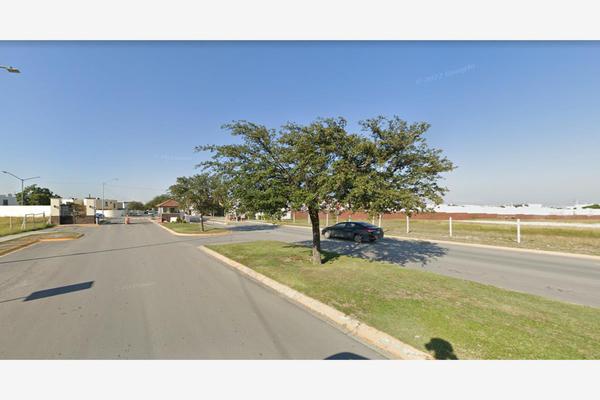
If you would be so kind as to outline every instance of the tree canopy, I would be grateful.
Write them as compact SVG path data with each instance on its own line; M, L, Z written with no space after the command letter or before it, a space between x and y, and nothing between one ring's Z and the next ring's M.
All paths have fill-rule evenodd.
M151 200L145 204L145 208L149 210L157 208L157 205L171 198L171 196L167 194L162 194L157 196L156 196Z
M48 188L39 187L35 184L24 187L23 193L17 193L16 197L19 204L21 204L21 199L24 198L24 205L50 205L50 199L52 198L61 197L54 193Z
M318 119L307 125L288 123L277 130L247 121L235 121L224 126L232 135L242 138L242 144L196 146L196 150L213 152L211 159L198 165L227 181L230 193L247 209L273 214L287 207L307 209L311 220L313 236L313 262L320 263L320 231L318 214L321 209L342 208L376 213L401 211L412 212L424 210L428 203L439 203L447 189L438 184L442 173L452 170L453 166L440 150L429 148L423 136L430 126L426 123L409 124L395 116L390 118L380 116L360 122L362 133L350 133L346 131L347 121L342 118Z
M204 173L194 175L190 177L178 177L175 184L169 187L169 191L172 195L179 203L181 208L195 211L201 215L202 232L204 231L203 216L204 215L222 208L223 201L225 196L219 177Z
M128 210L137 210L142 211L146 209L144 204L138 201L130 201L132 202L128 202L127 207Z

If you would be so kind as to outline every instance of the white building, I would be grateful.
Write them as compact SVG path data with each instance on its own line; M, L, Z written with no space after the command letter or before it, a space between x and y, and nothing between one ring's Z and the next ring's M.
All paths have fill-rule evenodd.
M0 193L0 206L5 206L18 205L16 197L12 194L8 193L10 194L5 195L1 195Z

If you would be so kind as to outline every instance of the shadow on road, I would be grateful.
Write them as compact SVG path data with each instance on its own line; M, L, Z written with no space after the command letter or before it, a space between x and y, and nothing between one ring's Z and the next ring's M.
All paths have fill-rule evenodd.
M327 360L368 360L368 358L362 356L351 352L342 352L330 356L324 359Z
M89 289L93 286L94 281L85 282L64 286L48 289L37 291L32 293L22 301L30 301L53 296L84 290Z
M440 246L434 243L423 241L404 241L392 239L383 239L373 243L356 243L351 241L335 240L323 240L321 243L322 250L376 261L384 261L404 265L408 263L418 263L424 266L430 261L443 256L447 254L447 249ZM303 241L298 243L299 245L310 246L312 241Z
M90 281L86 282L75 284L36 291L25 297L19 297L0 301L0 303L5 303L20 300L24 302L65 294L73 292L78 291L89 289L93 286L94 281Z
M233 225L229 226L227 225L223 225L224 228L235 232L256 231L262 231L273 230L279 228L278 226L274 225L267 225L258 224L254 225Z
M425 348L431 352L432 351L434 352L433 357L438 360L458 360L458 357L454 354L454 350L450 342L440 338L431 338L430 342L425 344Z

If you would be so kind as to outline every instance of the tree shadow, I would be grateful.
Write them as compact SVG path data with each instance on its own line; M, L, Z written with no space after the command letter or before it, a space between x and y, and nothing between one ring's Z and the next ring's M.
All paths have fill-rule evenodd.
M252 224L254 225L240 225L224 226L224 228L235 232L236 231L240 232L249 231L260 231L273 230L279 228L278 226L274 225Z
M425 346L426 349L434 352L433 357L438 360L458 360L458 357L454 354L454 350L450 342L440 338L432 338Z
M324 360L367 360L369 359L365 357L351 352L339 352L341 353L337 353L325 358Z
M334 257L327 254L332 252L338 254L352 256L375 261L381 261L404 265L408 263L418 263L423 266L435 258L441 257L447 254L447 249L431 242L423 241L413 241L390 239L382 239L372 243L357 243L350 241L332 239L321 241L321 247L324 252L324 262L328 261ZM312 241L303 241L296 244L306 246L310 246Z

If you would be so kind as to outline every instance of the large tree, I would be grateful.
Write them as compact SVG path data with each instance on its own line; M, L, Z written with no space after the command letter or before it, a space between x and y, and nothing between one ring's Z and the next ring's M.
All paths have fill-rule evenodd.
M189 177L178 177L175 184L170 187L169 191L180 204L182 208L190 209L200 214L201 226L202 231L204 231L204 226L203 219L204 215L209 213L221 207L222 198L223 194L220 179L216 176L212 176L206 173L202 173Z
M50 205L50 198L61 197L54 193L48 188L39 187L34 184L24 188L23 193L17 193L17 200L20 205L21 203L21 199L24 198L23 204L28 205Z
M163 194L156 196L148 202L145 204L145 208L149 210L151 210L157 208L157 205L171 198L171 196L167 194Z
M404 210L417 211L425 207L428 202L439 203L446 189L437 184L441 174L453 168L452 163L443 156L439 150L428 148L423 136L430 125L423 123L410 125L398 118L377 117L360 123L367 134L347 133L346 120L342 118L319 119L307 125L288 123L277 130L246 121L238 121L223 126L233 135L242 138L242 144L197 146L196 151L210 151L214 156L199 165L223 177L230 185L232 194L246 207L274 214L283 207L306 208L311 221L313 262L321 263L319 210L339 207L376 212Z

